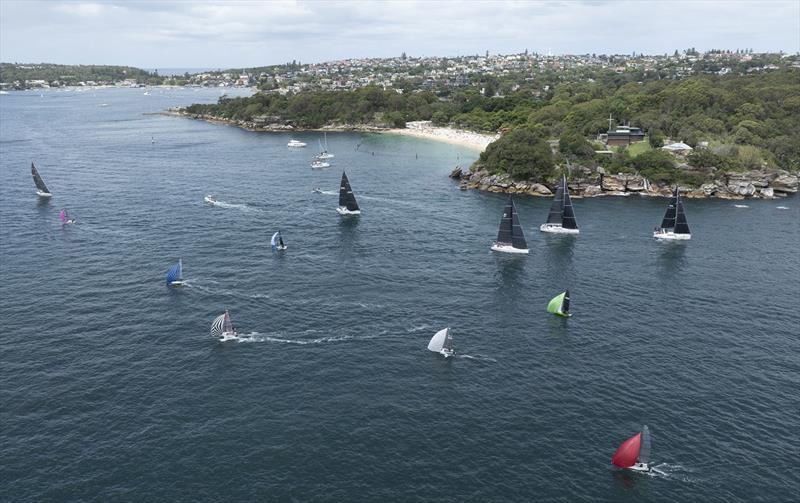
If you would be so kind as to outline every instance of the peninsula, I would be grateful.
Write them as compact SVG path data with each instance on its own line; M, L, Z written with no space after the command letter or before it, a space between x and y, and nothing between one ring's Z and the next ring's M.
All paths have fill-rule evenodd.
M498 57L504 65L479 69L467 79L391 79L383 82L370 79L361 87L333 89L311 85L280 87L281 79L268 77L259 81L261 90L248 98L222 98L215 104L196 104L171 112L196 119L224 122L257 131L350 130L389 132L457 143L483 151L476 164L458 173L464 187L488 190L547 194L533 186L551 187L565 173L576 186L593 187L582 191L584 196L626 193L639 182L656 195L677 184L687 189L693 197L775 197L797 191L800 152L800 57L793 55L716 51L702 54L689 50L671 56L585 57L585 66L555 65L551 58L527 54ZM323 65L294 66L293 75L331 69ZM445 60L440 66L450 68L470 68L462 62ZM581 56L562 57L561 62L581 61ZM395 70L408 63L402 57Z

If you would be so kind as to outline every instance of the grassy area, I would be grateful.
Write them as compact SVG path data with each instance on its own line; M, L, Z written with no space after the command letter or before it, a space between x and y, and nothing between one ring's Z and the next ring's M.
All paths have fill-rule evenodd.
M632 144L627 148L627 150L631 157L634 158L643 153L652 149L646 136L644 141Z

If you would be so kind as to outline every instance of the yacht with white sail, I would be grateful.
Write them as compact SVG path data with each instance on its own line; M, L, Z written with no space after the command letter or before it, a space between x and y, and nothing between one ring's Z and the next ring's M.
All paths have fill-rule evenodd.
M516 208L512 197L510 195L504 210L500 223L497 238L491 246L491 250L500 252L524 254L528 254L529 250L525 239L523 230L519 220Z
M428 350L439 353L440 354L447 358L454 355L454 351L451 332L449 326L439 331L433 336L428 345Z
M685 211L678 187L676 186L669 202L660 226L656 228L653 234L654 238L661 240L687 240L691 239L691 234L686 217Z
M280 230L276 231L271 238L271 247L273 251L282 251L287 249L287 247L284 243Z
M318 140L320 147L320 153L315 157L320 160L327 159L331 159L335 157L335 155L329 152L327 142L327 134L325 131L324 136L324 144Z
M562 176L555 194L546 223L540 226L540 231L549 233L568 234L578 234L579 232L569 194L566 177Z

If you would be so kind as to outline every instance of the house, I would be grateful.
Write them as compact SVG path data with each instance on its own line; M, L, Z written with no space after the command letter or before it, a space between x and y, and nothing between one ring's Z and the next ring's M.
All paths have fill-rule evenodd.
M609 130L607 134L606 143L609 147L624 146L643 141L645 136L641 128L626 126L617 126L614 131Z
M693 148L692 147L682 142L676 142L662 147L662 149L671 153L678 155L685 155L692 152Z

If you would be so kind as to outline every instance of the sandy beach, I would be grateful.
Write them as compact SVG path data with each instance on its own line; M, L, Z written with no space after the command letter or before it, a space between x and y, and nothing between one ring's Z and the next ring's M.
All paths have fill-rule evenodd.
M408 122L405 129L391 129L386 131L387 133L396 134L445 142L459 145L480 151L483 151L489 144L497 139L501 135L497 134L493 135L479 133L463 130L444 127L433 127L430 121L419 121L417 122Z

